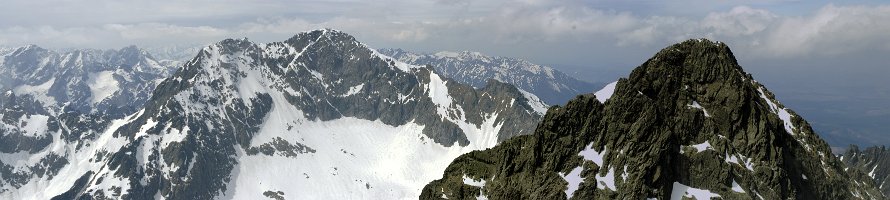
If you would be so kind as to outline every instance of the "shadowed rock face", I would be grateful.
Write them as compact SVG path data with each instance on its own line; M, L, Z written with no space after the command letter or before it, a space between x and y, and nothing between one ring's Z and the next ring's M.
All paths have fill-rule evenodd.
M807 122L778 102L768 90L743 71L726 45L705 40L689 40L663 49L633 71L629 76L618 81L613 91L597 92L610 96L602 103L593 94L576 97L564 106L550 108L534 134L510 139L489 150L472 152L459 157L446 169L442 179L431 182L424 189L420 199L466 199L484 195L490 199L638 199L647 198L670 199L685 196L700 199L715 196L731 199L883 199L882 195L871 181L862 178L862 172L844 170L844 164L832 155L828 145L812 130ZM485 181L480 185L472 181Z
M863 174L868 178L874 180L874 184L878 187L885 196L890 196L890 183L888 183L888 179L890 179L890 151L884 146L877 146L861 149L857 146L851 145L844 154L840 155L840 159L847 165L849 171L857 171Z

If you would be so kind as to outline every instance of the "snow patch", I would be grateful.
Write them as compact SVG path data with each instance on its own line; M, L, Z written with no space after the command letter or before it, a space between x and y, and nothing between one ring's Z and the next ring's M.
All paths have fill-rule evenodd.
M119 87L119 83L114 77L114 72L110 71L102 71L97 73L90 73L88 76L87 85L89 86L91 93L91 103L94 104L98 103L107 98L111 96L120 89Z
M23 115L20 119L21 126L21 130L24 136L33 137L41 136L46 135L48 128L47 122L50 116L40 115Z
M522 94L528 101L528 103L534 111L540 115L542 115L546 113L549 106L546 104L535 95L526 91L519 89L519 90ZM511 104L512 106L512 102L511 100Z
M578 154L581 155L585 160L589 160L592 161L598 165L596 166L603 167L604 157L603 159L604 155L608 152L608 149L604 147L603 153L601 153L597 151L592 148L593 144L592 143L588 145L587 145L584 150L583 150Z
M599 102L603 103L610 98L614 93L615 87L618 81L617 81L610 83L600 90L594 93L594 94Z
M603 189L607 188L613 191L618 191L616 190L615 181L615 175L613 169L614 168L606 167L605 168L601 167L600 169L608 169L607 173L604 175L598 175L601 173L597 173L597 175L595 178L597 181L597 188L599 189Z
M879 165L875 165L872 170L868 173L868 177L869 176L873 178L875 178L875 171L878 166Z
M719 197L721 196L708 190L700 189L687 186L678 182L674 182L671 195L671 200L680 200L684 197L697 199L702 200L706 200L710 199L714 197Z
M431 99L433 103L437 105L437 112L440 116L448 118L448 110L452 104L452 98L448 92L447 82L443 80L438 74L432 73L429 75L430 83L426 86L427 94Z
M796 129L793 124L791 120L792 114L788 113L787 108L780 108L779 106L766 96L762 88L762 87L757 89L760 94L760 97L765 101L766 101L772 111L782 120L783 120L785 130L791 135L795 135L794 129Z
M467 185L478 187L484 187L486 183L487 182L483 179L481 179L478 181L464 174L462 178L463 178L463 183Z
M357 94L363 89L364 83L357 85L349 88L349 89L346 93L341 96L344 96L342 97L349 96Z
M138 138L147 135L147 131L152 128L159 123L152 118L150 118L146 120L146 123L141 126L139 132L136 133L134 137L134 138Z
M753 164L750 158L747 158L743 156L739 155L732 155L726 154L725 158L725 162L730 163L738 164L743 166L750 171L754 172Z
M685 153L685 151L683 147L691 147L697 150L695 151L698 152L703 152L703 151L708 149L712 149L712 147L708 140L704 142L699 144L691 145L685 145L682 147L680 149L681 154L684 153Z
M581 184L584 180L580 175L583 170L583 168L581 167L577 167L573 169L567 174L564 174L560 172L559 175L561 177L568 183L567 189L565 191L567 198L571 198L572 197L574 192L579 188L580 182Z
M184 126L181 130L174 128L169 128L169 124L168 126L169 130L165 133L164 137L162 138L161 145L162 148L166 148L170 143L175 142L181 142L185 140L187 137L189 129L190 130L189 126Z
M731 186L731 190L739 193L745 193L744 189L734 180L733 181Z
M29 85L24 85L16 87L13 91L17 94L29 94L33 95L36 99L45 105L53 105L57 104L55 98L47 95L49 92L50 87L54 84L55 78L51 79L38 85L33 86Z
M687 106L691 108L702 110L704 112L704 116L707 117L711 117L711 116L706 109L701 106L697 101L693 101L692 104L688 105Z

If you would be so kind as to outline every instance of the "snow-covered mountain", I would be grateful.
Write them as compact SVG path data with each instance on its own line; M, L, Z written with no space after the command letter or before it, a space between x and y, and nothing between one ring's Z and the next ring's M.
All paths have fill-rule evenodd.
M96 139L113 118L126 116L141 108L143 103L147 101L151 91L164 78L169 75L169 67L160 65L149 55L140 49L131 46L118 50L74 50L63 54L30 45L12 49L0 55L0 135L0 196L8 198L34 179L51 178L59 174L62 166L79 161L68 157L68 153L87 148L91 145L88 141Z
M34 171L45 168L49 171L43 176L23 176L16 179L16 184L4 185L0 198L73 199L86 197L124 199L205 199L218 198L251 199L270 198L309 199L416 199L423 185L440 176L446 165L460 154L492 147L498 142L517 135L531 134L546 107L536 96L521 91L508 84L492 81L478 89L441 76L431 68L406 64L376 52L343 32L325 29L301 33L283 42L259 44L243 39L228 39L204 48L173 75L158 85L143 108L131 115L110 122L108 128L90 139L75 142L57 139L60 133L50 133L49 147L30 152L11 152L2 156L4 162L29 167ZM42 159L42 154L53 154L57 162L47 165L31 162Z
M5 55L10 52L16 49L14 48L4 46L0 46L0 55ZM0 63L2 63L1 61Z
M141 108L141 104L147 100L150 94L146 92L151 90L171 73L172 67L162 65L145 51L134 46L126 47L119 50L94 50L90 49L76 50L64 53L59 53L33 45L29 45L12 50L4 55L0 69L0 90L10 93L21 95L29 94L46 107L63 107L85 113L98 112L110 114L114 117L121 117L127 113L131 113Z
M392 57L407 63L418 65L432 65L436 71L449 78L478 88L485 86L489 79L493 79L514 85L519 88L539 96L545 102L552 105L561 104L580 94L588 93L596 89L599 85L578 80L564 73L547 66L539 65L520 59L505 57L495 57L484 55L478 52L449 52L445 51L432 54L424 54L411 52L400 49L380 49L381 53Z

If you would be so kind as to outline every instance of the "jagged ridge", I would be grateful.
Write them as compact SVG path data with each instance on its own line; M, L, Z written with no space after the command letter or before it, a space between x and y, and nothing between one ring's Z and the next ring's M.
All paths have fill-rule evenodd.
M855 145L851 145L844 154L841 154L839 159L845 163L847 167L845 170L850 171L858 171L850 174L862 174L864 179L872 179L874 183L881 191L885 197L890 195L890 186L888 186L887 180L890 179L890 151L884 146L875 146L862 149Z
M864 182L843 169L843 164L830 153L829 146L815 134L806 121L776 101L772 94L743 71L726 45L705 40L689 40L663 49L632 72L628 78L619 80L612 90L597 92L601 97L591 95L579 96L564 107L551 107L533 135L516 137L489 150L470 153L457 158L446 170L442 179L431 182L424 188L421 199L459 198L464 199L482 196L492 199L640 199L644 198L677 199L684 196L705 199L715 196L731 199L861 199L884 198L870 182ZM480 179L484 184L473 184Z
M549 105L563 103L579 94L587 93L595 89L595 84L578 80L550 67L538 65L524 60L514 58L486 56L478 52L440 52L433 54L421 54L398 49L380 49L382 53L407 63L418 65L429 65L434 67L440 74L466 84L479 88L484 87L489 79L494 79L514 85L521 89L532 93L542 98Z
M90 141L84 141L90 146L72 154L79 161L63 166L64 177L35 180L11 193L0 193L11 198L74 198L167 199L262 198L271 194L288 198L416 198L423 184L433 179L450 160L463 153L486 148L515 135L531 133L541 114L535 111L536 97L522 92L509 85L495 81L477 90L436 74L432 68L405 64L379 54L344 32L325 29L301 33L283 42L257 44L244 39L228 39L207 47L153 91L150 98L139 112L110 122L109 128ZM44 193L26 194L20 191L43 189Z

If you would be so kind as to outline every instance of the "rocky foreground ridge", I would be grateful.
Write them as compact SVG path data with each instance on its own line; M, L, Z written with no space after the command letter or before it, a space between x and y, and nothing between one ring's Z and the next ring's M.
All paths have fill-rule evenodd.
M420 199L679 199L684 198L707 199L714 197L731 199L884 199L873 182L857 170L847 171L843 162L831 154L829 146L815 133L806 121L777 101L773 94L740 67L729 48L725 44L701 39L687 41L664 48L624 78L596 93L579 96L562 106L550 108L534 134L516 137L488 150L472 152L458 157L446 170L442 178L427 184Z

